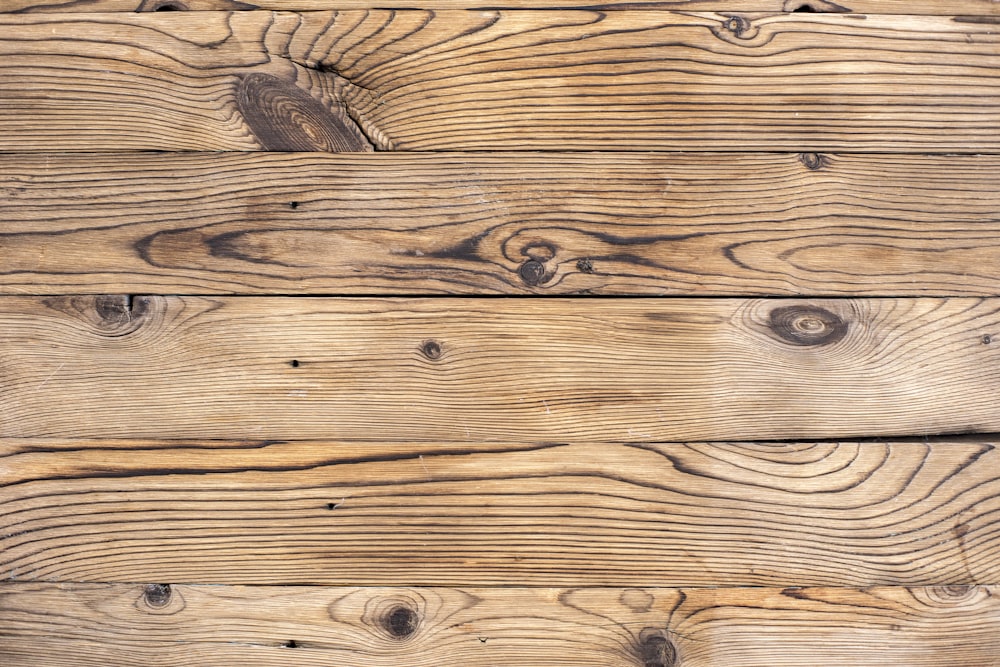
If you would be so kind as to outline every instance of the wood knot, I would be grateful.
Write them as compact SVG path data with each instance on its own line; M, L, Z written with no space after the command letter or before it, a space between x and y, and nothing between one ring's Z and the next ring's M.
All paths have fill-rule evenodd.
M180 11L186 11L189 9L187 5L177 0L146 0L135 10L138 12L157 12Z
M442 347L436 340L429 340L422 343L420 349L422 354L427 358L431 360L436 360L440 358L442 354Z
M165 607L171 602L172 590L170 584L150 584L144 587L143 598L145 603L151 608L158 609Z
M848 331L848 323L835 314L820 307L796 305L775 308L770 312L768 325L773 332L787 342L800 346L811 346L832 344L842 339Z
M677 659L677 651L672 642L659 630L655 628L646 628L640 634L639 651L643 667L675 667Z
M799 158L800 162L809 169L814 171L819 170L825 167L827 163L826 159L822 154L810 152L808 153L800 153Z
M405 639L414 633L418 626L418 617L416 612L407 606L399 605L389 610L384 616L382 620L382 625L389 634L398 639Z
M743 37L751 28L751 22L743 16L729 16L722 25L737 38Z
M583 273L592 274L595 272L594 266L592 260L588 258L582 258L577 261L576 266L579 271Z
M520 265L519 274L523 282L530 286L536 286L546 281L546 272L544 264L536 260L530 260Z
M308 93L292 83L271 75L262 73L250 73L239 78L235 96L237 109L251 131L266 151L336 152L369 151L373 148L353 121L346 117L346 112L335 113L325 107Z

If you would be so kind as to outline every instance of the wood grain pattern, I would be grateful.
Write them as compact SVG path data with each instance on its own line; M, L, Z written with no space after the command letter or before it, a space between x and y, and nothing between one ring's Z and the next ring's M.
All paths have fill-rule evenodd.
M0 16L0 151L195 150L362 150L637 150L992 152L1000 151L1000 33L991 19L799 13L768 15L627 11L370 11L330 12L183 12L96 14L9 14Z
M166 597L159 588L150 595L141 586L95 585L6 584L0 587L0 649L10 667L48 665L52 667L113 664L128 667L195 665L202 667L351 664L360 667L377 667L401 664L491 666L657 667L870 666L873 658L911 667L1000 666L1000 591L994 587L873 588L866 590L817 588L712 590L708 589L463 589L417 588L392 589L171 586Z
M458 443L402 444L350 444L329 442L42 440L0 441L0 577L13 581L172 581L239 584L454 585L774 586L906 584L910 585L975 584L1000 580L1000 454L989 440L885 443L640 444L545 445Z
M590 0L496 0L380 0L376 3L371 0L234 0L4 0L0 12L112 12L116 11L137 12L218 10L222 11L260 9L298 11L369 9L374 5L383 8L405 9L415 7L432 10L453 9L542 8L563 9L575 7L583 9L650 9L691 11L790 12L931 15L969 15L990 16L1000 13L1000 5L993 0L837 0L611 0L603 3Z
M7 297L0 301L0 374L5 386L0 437L99 437L322 438L375 442L410 441L522 442L666 441L864 437L1000 431L1000 407L993 393L1000 374L994 337L1000 333L1000 299L748 300L727 299L615 300L388 299L111 297Z
M1000 293L1000 159L989 156L768 155L518 154L360 154L220 154L0 155L0 293L173 293L461 294L494 293L774 295L988 295Z

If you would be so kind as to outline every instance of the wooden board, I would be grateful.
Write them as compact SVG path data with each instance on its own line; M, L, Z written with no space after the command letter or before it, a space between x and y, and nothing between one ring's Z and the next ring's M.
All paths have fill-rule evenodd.
M910 667L995 667L1000 661L1000 591L996 587L875 588L867 590L816 588L794 589L537 589L390 589L173 586L169 588L116 585L7 584L0 587L0 642L10 667L105 665L136 666L198 665L204 667L350 664L359 667L419 664L594 667L651 667L868 666L876 659Z
M629 300L376 299L135 297L6 297L0 301L0 373L5 385L0 437L209 438L315 438L381 442L433 441L502 442L749 440L1000 432L1000 404L995 399L1000 355L1000 299L746 300L729 299Z
M991 19L798 13L756 16L727 13L548 11L381 11L327 12L181 12L94 14L7 14L0 17L0 151L199 150L354 151L373 150L635 150L990 152L1000 150L1000 33Z
M0 155L0 291L8 293L220 293L409 294L544 293L760 295L1000 294L1000 159L990 156L951 157L854 155L656 154L361 154L214 154Z
M1000 453L990 441L640 445L411 444L229 441L31 441L0 441L0 578L12 581L177 581L238 584L455 585L773 586L906 584L911 585L974 584L999 580Z
M51 12L144 12L266 9L296 11L368 9L375 5L381 8L461 9L530 8L564 9L570 7L597 9L650 9L696 11L791 12L932 15L971 15L990 16L1000 13L1000 6L993 0L858 0L612 0L604 2L587 0L448 0L334 0L4 0L0 12L44 13Z

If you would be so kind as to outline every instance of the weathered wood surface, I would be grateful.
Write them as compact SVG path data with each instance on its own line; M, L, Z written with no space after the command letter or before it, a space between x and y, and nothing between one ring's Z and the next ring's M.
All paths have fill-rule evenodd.
M963 298L818 300L658 299L334 299L308 298L82 297L6 297L0 301L0 369L5 385L0 437L96 437L323 438L362 441L545 442L743 440L1000 432L999 364L1000 300Z
M758 295L990 295L1000 293L1000 159L990 156L647 154L366 154L362 155L223 153L213 154L0 155L0 291L10 294L109 293L232 293L405 294L548 293Z
M971 15L988 16L1000 13L1000 5L994 0L651 0L611 0L604 2L591 0L387 0L249 0L5 0L0 6L0 12L146 12L216 10L224 11L260 9L302 11L368 9L376 5L380 8L456 9L537 8L565 9L575 7L589 9L647 9L697 11L762 12L796 12L923 15L952 16Z
M518 444L350 444L329 442L187 441L31 441L0 441L0 578L19 581L195 581L209 583L317 583L359 585L559 585L672 586L940 584L973 584L999 581L1000 454L990 441L863 443L522 445Z
M872 151L987 152L1000 150L1000 34L992 19L795 13L763 16L645 11L370 11L330 12L180 12L92 14L8 14L0 16L0 151L191 150L582 150Z
M1000 592L996 587L873 588L866 590L818 588L786 589L524 589L231 587L179 586L6 584L0 587L0 645L10 667L108 665L143 667L189 665L204 667L349 664L360 667L408 665L650 667L870 666L875 661L914 667L994 667L1000 663Z

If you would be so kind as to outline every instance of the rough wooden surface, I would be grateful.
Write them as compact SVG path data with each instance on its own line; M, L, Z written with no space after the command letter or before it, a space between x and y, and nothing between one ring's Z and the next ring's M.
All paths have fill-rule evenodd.
M1000 13L1000 5L994 0L652 0L612 0L605 2L590 0L387 0L238 0L5 0L0 6L0 12L44 13L51 12L142 12L268 9L298 11L368 9L375 5L381 8L459 9L532 8L564 9L570 7L597 9L649 9L695 11L764 12L794 12L935 15L973 15L988 16Z
M134 297L6 297L0 301L0 370L6 383L0 437L106 437L323 438L362 441L449 441L488 442L752 440L1000 432L1000 404L995 399L999 365L1000 299L745 300L730 299L630 300L375 299Z
M992 19L795 13L763 16L643 11L373 11L329 12L194 12L0 15L0 151L187 150L639 150L991 152L1000 149L1000 33Z
M990 156L767 155L531 154L359 154L214 154L0 155L0 291L8 293L234 293L403 294L548 293L758 295L988 295L1000 293L1000 159Z
M994 395L999 376L1000 299L740 300L736 299L624 300L381 299L134 297L5 297L0 303L0 367L6 386L0 437L103 437L322 438L363 441L451 441L484 442L758 440L1000 431L1000 407Z
M619 444L524 446L519 444L349 444L325 442L131 441L30 441L0 441L0 578L12 581L193 581L209 583L317 583L359 585L558 585L671 586L941 584L973 584L1000 580L1000 537L995 528L1000 511L1000 455L990 441L946 441L929 443Z
M1000 663L1000 591L992 587L747 589L464 589L412 588L396 589L163 586L7 584L0 587L0 635L10 639L9 667L86 665L157 666L195 665L205 667L349 664L360 667L411 665L638 667L870 666L874 660L913 667L994 667Z

